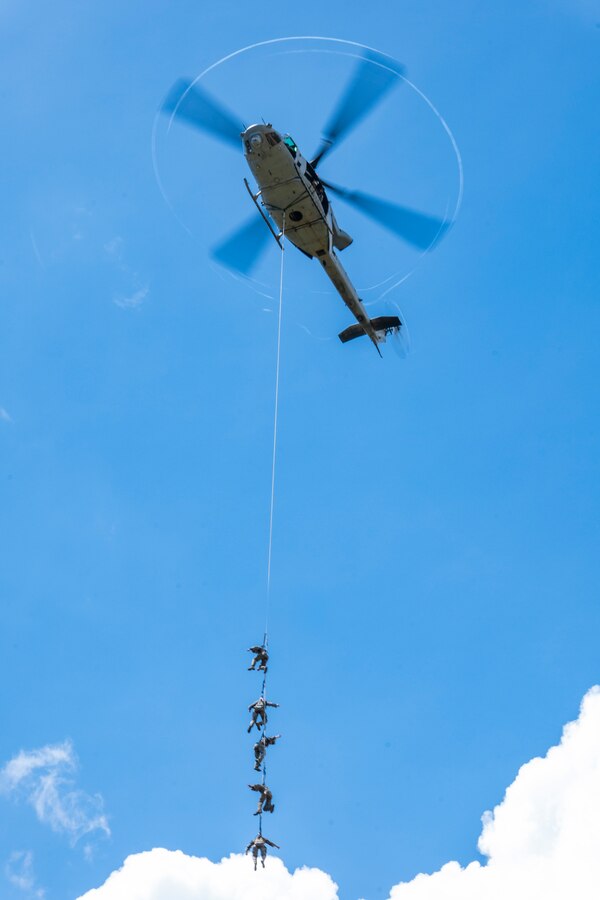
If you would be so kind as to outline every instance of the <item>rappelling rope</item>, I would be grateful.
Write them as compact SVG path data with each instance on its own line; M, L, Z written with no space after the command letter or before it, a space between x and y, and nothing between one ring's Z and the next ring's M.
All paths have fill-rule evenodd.
M279 397L280 365L281 335L283 291L285 226L285 210L282 218L281 241L280 281L279 294L276 365L274 412L272 462L270 508L269 519L268 554L267 571L267 592L265 626L265 642L267 639L268 631L269 606L271 581L272 547L274 511L277 446Z
M280 365L283 293L284 261L285 221L285 209L283 212L280 244L281 249L277 339L275 387L273 433L271 483L271 489L269 514L268 551L265 620L265 626L263 644L268 653L268 630L271 576L273 527L274 513L278 423L279 399ZM261 696L265 704L263 712L264 716L261 738L266 735L267 705L267 671L265 670L262 683ZM262 786L266 785L266 754L261 764L262 774ZM262 834L262 805L259 817L259 834Z

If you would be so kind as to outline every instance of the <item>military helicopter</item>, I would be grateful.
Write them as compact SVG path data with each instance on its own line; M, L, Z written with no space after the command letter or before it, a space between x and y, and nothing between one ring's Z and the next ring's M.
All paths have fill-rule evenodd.
M210 134L238 150L241 144L246 161L259 188L254 192L244 177L244 183L259 213L212 251L214 258L229 268L246 275L251 272L269 231L280 245L284 236L310 259L316 258L357 321L338 335L343 343L367 334L381 356L379 346L392 333L398 334L402 326L399 316L382 316L370 318L336 252L341 252L354 241L338 224L326 191L339 197L418 249L425 251L436 245L449 227L448 222L358 191L342 188L320 178L315 170L322 161L401 79L405 69L394 61L374 52L365 52L358 62L352 77L324 129L321 144L310 161L302 155L292 136L277 131L269 122L246 127L225 107L192 81L181 79L173 86L163 105L164 112Z

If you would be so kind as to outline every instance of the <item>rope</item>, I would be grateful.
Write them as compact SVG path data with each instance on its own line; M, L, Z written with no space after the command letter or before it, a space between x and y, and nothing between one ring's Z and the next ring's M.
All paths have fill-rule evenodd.
M283 214L282 229L279 300L278 317L275 389L272 458L271 491L269 521L269 529L267 575L267 594L265 628L265 640L267 640L268 631L269 606L271 581L272 547L275 489L278 423L279 395L280 367L281 335L283 290L284 260L285 224L285 210Z
M266 596L265 625L263 643L264 648L268 650L268 628L271 579L272 551L276 469L279 399L281 336L283 294L285 222L285 210L283 216L281 235L281 253L277 339L274 409L271 484L269 515L268 550ZM267 672L265 669L260 694L265 704L263 711L264 719L262 730L261 739L265 737L266 733L267 705ZM261 763L263 788L266 784L266 753ZM262 803L261 811L258 817L259 823L258 833L262 836Z

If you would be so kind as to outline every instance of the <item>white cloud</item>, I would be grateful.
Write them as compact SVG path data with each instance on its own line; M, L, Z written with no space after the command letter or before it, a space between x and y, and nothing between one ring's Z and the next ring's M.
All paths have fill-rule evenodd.
M5 874L9 882L15 887L21 890L30 896L42 900L45 895L45 891L36 885L36 881L33 864L33 853L30 851L15 851L11 855L5 867Z
M579 718L565 727L560 745L551 748L544 758L536 758L523 766L500 804L490 813L484 814L479 849L488 861L483 865L476 861L463 868L456 862L450 862L432 875L419 874L411 881L394 886L389 900L569 900L598 900L600 881L600 688L594 687L584 698ZM266 870L253 873L251 859L236 854L218 863L161 848L128 857L122 869L112 874L103 886L87 893L78 900L338 900L337 887L326 873L316 869L300 869L290 874L280 860L269 857Z
M505 900L509 897L513 900L597 900L600 888L600 688L594 687L584 698L579 719L565 727L560 745L551 748L544 758L535 758L521 768L501 803L493 811L483 815L483 830L478 844L480 852L488 858L485 866L475 861L463 869L453 861L432 875L419 875L411 882L398 885L391 890L391 900Z
M126 289L127 293L121 293L113 298L113 302L122 309L139 309L145 300L149 292L149 286L144 284L137 271L133 270L125 261L124 256L125 245L122 237L117 235L104 244L104 251L118 270L126 279L129 285Z
M122 869L112 874L102 888L89 891L80 900L337 900L337 887L329 876L317 869L301 868L290 874L279 858L268 858L265 870L253 871L251 858L235 854L214 864L209 859L186 856L181 851L155 850L128 857Z
M74 787L74 778L78 769L78 761L70 740L61 744L48 746L32 751L22 751L5 765L0 772L0 793L16 799L23 797L33 807L40 822L49 825L53 831L67 835L73 845L82 837L94 831L100 831L109 836L110 832L107 819L103 812L103 799L98 795L92 796Z
M128 309L136 309L141 306L147 296L150 288L146 285L145 287L138 289L128 296L121 296L114 299L115 304L121 308Z
M116 236L104 244L104 249L106 253L110 256L120 259L122 255L123 242L123 238L119 236Z
M12 418L8 412L4 407L0 407L0 420L10 423L13 421Z

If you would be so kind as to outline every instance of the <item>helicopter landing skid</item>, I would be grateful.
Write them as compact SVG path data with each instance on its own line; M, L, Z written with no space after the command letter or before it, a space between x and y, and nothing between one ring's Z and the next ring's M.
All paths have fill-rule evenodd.
M253 194L246 177L243 180L247 190L251 197L258 211L272 235L281 249L283 249L281 241L282 232L276 233L269 220L265 214L258 201L261 194L259 190L257 194Z

